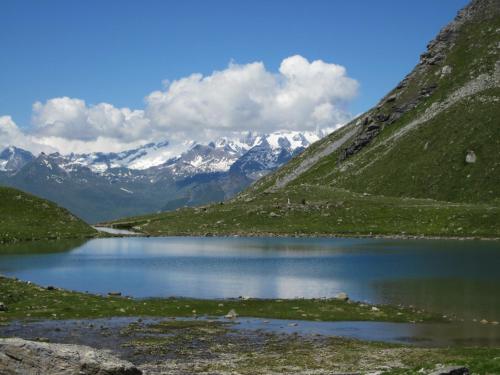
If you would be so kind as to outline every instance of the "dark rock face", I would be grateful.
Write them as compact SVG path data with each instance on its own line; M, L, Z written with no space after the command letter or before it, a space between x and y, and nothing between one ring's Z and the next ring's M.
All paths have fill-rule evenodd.
M63 375L141 375L141 371L131 363L117 358L105 351L93 349L87 346L36 342L24 340L19 338L0 339L0 374L7 375L31 375L40 374Z

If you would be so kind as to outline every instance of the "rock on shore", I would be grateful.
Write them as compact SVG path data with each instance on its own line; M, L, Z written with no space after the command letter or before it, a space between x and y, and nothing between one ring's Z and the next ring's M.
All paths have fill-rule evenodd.
M93 349L87 346L36 342L17 338L0 339L0 373L7 375L31 375L40 374L63 375L77 374L82 375L142 375L141 371L131 363L117 358L105 351Z

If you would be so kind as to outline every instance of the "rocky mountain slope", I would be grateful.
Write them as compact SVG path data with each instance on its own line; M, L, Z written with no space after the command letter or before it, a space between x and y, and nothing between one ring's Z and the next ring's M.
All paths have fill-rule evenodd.
M500 58L500 0L473 0L429 44L416 67L372 109L310 147L274 173L264 177L243 193L223 206L212 206L197 210L184 210L176 214L164 214L120 221L119 225L137 226L149 234L181 233L211 233L364 234L432 235L461 237L500 236ZM190 231L180 228L188 222L194 223L196 229Z
M0 187L0 243L8 243L26 240L44 239L79 238L91 237L97 234L96 231L84 222L66 210L56 205L52 202L45 200L12 188Z
M222 138L208 144L198 144L172 145L167 142L151 143L139 148L118 153L100 153L62 155L58 153L40 155L36 157L27 151L11 146L0 153L0 184L16 187L59 203L90 223L124 216L177 208L186 205L197 205L226 199L241 191L255 180L277 168L320 138L320 133L279 132L267 135L249 134L237 139Z

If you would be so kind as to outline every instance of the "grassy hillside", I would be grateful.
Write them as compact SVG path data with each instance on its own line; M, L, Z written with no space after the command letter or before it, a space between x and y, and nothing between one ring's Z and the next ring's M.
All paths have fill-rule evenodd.
M500 237L500 207L487 204L470 204L442 202L424 199L400 198L359 194L326 186L304 185L286 189L286 196L281 192L265 194L252 199L232 201L222 205L215 205L195 209L187 208L177 211L124 219L111 223L114 227L135 229L151 235L337 235L357 236L362 235L442 236L451 237Z
M112 225L134 227L152 235L175 234L256 234L399 235L466 237L500 237L500 60L498 32L500 28L500 0L474 0L431 42L414 70L407 76L373 108L311 147L276 172L262 179L236 198L224 204L120 220Z
M73 215L65 209L60 207L49 201L34 196L12 188L0 187L0 243L6 243L29 240L73 238L81 238L94 236L97 232L87 224Z

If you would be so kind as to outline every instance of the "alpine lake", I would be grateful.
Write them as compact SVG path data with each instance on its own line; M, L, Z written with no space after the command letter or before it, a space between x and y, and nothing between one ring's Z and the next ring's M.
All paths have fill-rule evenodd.
M467 344L477 344L481 346L500 346L500 326L494 323L500 320L500 242L494 241L423 240L314 238L170 237L160 238L124 237L95 239L84 242L67 241L26 243L4 246L0 258L0 274L29 281L42 286L54 285L64 289L105 295L111 291L119 291L124 295L136 298L163 297L184 297L204 299L261 298L265 299L316 298L333 298L338 292L345 292L353 300L370 303L409 306L455 317L454 323L419 324L376 322L305 322L296 328L278 320L272 320L265 325L259 319L246 319L240 327L302 333L308 332L387 342L415 342L440 346Z

